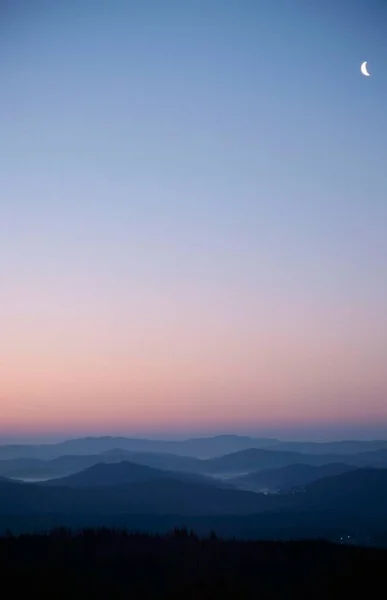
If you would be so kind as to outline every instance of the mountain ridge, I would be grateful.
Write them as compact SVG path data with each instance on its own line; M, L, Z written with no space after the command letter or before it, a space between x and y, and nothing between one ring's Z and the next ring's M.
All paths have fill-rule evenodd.
M231 479L232 483L241 489L258 492L263 491L276 492L283 491L287 491L299 486L308 484L316 480L332 475L341 474L348 471L357 469L358 467L341 463L329 463L319 466L309 465L301 463L296 463L283 467L268 469L264 469Z
M65 454L98 454L111 449L120 448L128 451L173 453L177 455L204 458L212 458L253 447L257 448L276 449L280 451L298 451L316 454L336 452L340 454L353 454L363 451L369 451L387 448L387 440L368 440L364 441L344 440L337 442L300 442L286 441L270 438L228 434L194 438L182 440L157 440L119 436L108 436L77 438L49 444L8 444L0 445L0 459L8 459L26 457L46 459L53 459Z

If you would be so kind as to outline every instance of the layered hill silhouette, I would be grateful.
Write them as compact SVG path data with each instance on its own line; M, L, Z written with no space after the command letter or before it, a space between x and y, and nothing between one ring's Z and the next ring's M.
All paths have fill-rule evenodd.
M224 484L212 478L194 473L189 473L181 472L175 473L127 461L109 464L105 463L98 463L84 470L63 478L48 480L41 484L50 487L56 486L82 488L121 486L126 486L130 484L155 481L169 481L172 479L178 481L184 481L218 487L225 488Z
M116 437L92 437L69 440L53 444L28 445L17 444L0 446L0 460L29 457L49 460L65 455L100 454L110 450L119 449L133 452L162 453L201 458L212 458L252 448L297 452L308 454L329 454L348 455L378 450L387 449L387 440L327 442L286 442L270 438L260 438L236 435L220 435L218 436L180 440L153 440L136 438Z
M367 516L374 518L379 517L387 518L387 469L358 469L338 475L324 478L311 483L297 492L295 505L297 509L320 510L330 510L338 513L344 511L348 513L357 514L363 518Z
M285 539L323 537L334 540L349 539L368 544L370 539L387 545L387 469L358 469L337 475L323 478L288 492L269 494L223 488L207 482L184 479L184 474L160 472L137 465L121 463L97 465L57 482L29 483L0 480L0 533L13 526L19 531L43 529L64 525L72 527L97 526L129 527L141 531L162 532L175 526L189 526L203 533L213 530L224 535L260 539Z
M218 436L181 440L153 440L138 438L114 437L110 436L82 438L64 441L54 444L26 445L6 445L0 446L0 460L4 460L27 457L45 459L52 459L64 455L98 454L112 450L119 449L131 452L162 453L201 458L209 458L253 447L270 447L277 444L277 440L266 438L254 438L246 436L232 435L220 435Z
M51 479L66 476L100 463L117 463L125 460L151 467L174 471L198 472L202 470L201 461L195 458L187 457L181 457L176 455L149 453L137 453L116 449L101 454L85 455L66 455L50 460L31 458L23 458L4 460L0 460L0 475L16 479L35 480Z
M372 510L373 514L387 514L387 469L357 469L338 475L322 478L290 493L267 495L240 490L224 489L203 480L190 480L191 475L174 474L126 462L115 464L100 464L63 479L37 484L0 481L0 510L2 514L64 511L79 512L171 514L251 514L264 511L289 510L348 510L363 514Z
M291 490L296 487L304 486L316 480L334 475L338 475L356 469L356 467L340 463L328 463L330 464L319 466L314 466L303 464L295 464L275 469L265 469L232 479L231 481L238 487L246 490L259 492L264 491L274 492Z
M119 449L114 449L106 452L99 456L106 462L111 462L127 460L140 464L160 469L181 472L194 472L199 473L203 471L203 465L206 460L193 457L177 455L166 453L136 452L130 452Z
M150 467L177 472L187 472L220 477L229 477L248 474L265 469L277 469L301 464L317 467L335 463L344 464L355 467L370 467L387 468L387 449L381 449L355 454L340 455L334 454L306 454L295 452L251 448L212 459L203 459L163 453L135 452L118 449L109 450L99 454L66 455L50 460L31 458L23 458L4 460L0 460L0 476L18 479L33 480L57 478L72 474L99 463L116 463L125 460Z
M176 479L172 477L154 478L153 473L149 480L127 483L127 477L123 479L124 483L114 485L106 484L108 477L106 473L101 474L101 480L99 485L94 476L90 478L90 473L83 474L87 481L81 482L80 475L72 486L62 483L57 485L30 483L0 482L0 515L33 515L59 513L78 515L115 515L119 514L152 515L232 515L251 514L272 508L273 503L269 503L267 496L246 492L219 488L213 485ZM86 485L90 480L94 482L90 485Z
M202 472L217 474L227 474L250 473L257 470L279 468L297 464L301 464L313 466L320 466L335 463L348 464L349 466L362 467L387 467L387 450L383 449L345 456L333 454L304 454L297 452L282 451L250 448L252 449L245 450L202 462Z
M387 440L362 441L356 440L342 440L344 441L322 442L303 442L299 441L283 442L279 442L272 447L279 451L288 451L299 452L305 454L336 454L344 456L373 451L387 449Z

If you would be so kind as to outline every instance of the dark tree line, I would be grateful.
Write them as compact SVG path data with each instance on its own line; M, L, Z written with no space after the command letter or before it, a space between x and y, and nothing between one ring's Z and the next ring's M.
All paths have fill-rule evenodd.
M130 533L111 529L87 530L76 533L66 529L59 529L47 534L14 536L10 533L0 539L0 573L2 590L13 596L21 592L35 598L73 598L184 599L293 599L318 599L346 598L361 593L377 599L384 583L387 570L387 550L334 545L325 541L275 542L224 540L214 534L206 538L201 538L183 528L165 536Z

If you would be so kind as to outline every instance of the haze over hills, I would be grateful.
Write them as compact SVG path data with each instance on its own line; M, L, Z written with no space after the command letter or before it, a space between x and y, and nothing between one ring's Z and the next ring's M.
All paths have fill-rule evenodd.
M199 518L209 526L216 527L220 517L227 517L228 521L221 521L221 526L232 535L241 531L241 527L259 537L259 531L272 536L274 531L292 531L295 536L315 533L324 523L325 536L337 535L338 531L347 529L351 535L387 533L387 469L358 469L338 475L323 478L289 493L267 495L240 490L224 489L203 482L178 479L176 475L157 472L153 469L122 463L98 465L59 482L40 483L18 483L10 481L0 481L0 521L5 527L17 517L27 519L30 524L42 523L41 518L52 522L82 526L94 521L102 525L112 522L114 518L117 525L129 522L145 528L154 526L154 518L163 518L165 522L174 523L192 522L192 517ZM242 522L238 520L242 515L249 519ZM148 520L140 519L141 515Z
M247 436L229 435L221 435L217 436L197 438L180 441L156 440L120 437L94 437L74 439L52 444L6 445L0 446L0 459L7 459L23 457L30 457L46 459L55 458L65 454L69 455L96 454L118 449L135 452L158 453L170 453L176 455L188 456L202 458L209 458L253 447L269 447L276 444L278 440L252 438Z
M279 468L296 464L303 464L313 466L320 466L332 463L343 463L354 466L360 467L364 466L371 467L387 467L387 450L378 450L348 455L326 454L305 454L297 452L271 450L251 448L246 450L226 455L221 457L208 460L203 462L202 472L221 475L246 474L258 470L272 468Z
M147 453L160 453L201 458L212 458L252 448L297 452L312 454L331 454L348 455L363 452L387 449L387 440L365 441L318 442L286 442L270 438L258 438L236 435L220 435L218 436L198 438L179 441L153 440L137 438L115 437L94 437L74 439L52 444L9 444L0 446L0 460L31 457L29 458L51 459L66 455L100 454L107 451L119 449L132 452Z
M97 454L64 455L53 459L23 458L0 460L0 475L17 479L34 480L56 478L72 474L99 463L114 463L128 461L154 468L177 472L188 472L219 477L229 477L246 474L266 469L276 469L298 464L308 465L316 467L336 463L359 467L387 467L387 448L367 451L354 454L327 454L315 453L309 454L291 451L277 450L277 445L268 449L251 448L218 457L208 459L163 453L130 451L118 448L107 450ZM29 446L23 451L28 452ZM59 449L55 446L55 453ZM204 443L209 444L208 439ZM359 447L363 448L363 442Z
M0 472L2 475L10 478L28 480L44 480L67 475L81 470L103 461L101 455L76 455L74 456L63 456L50 460L46 460L35 458L20 458L5 460L0 460Z
M367 452L387 449L387 440L362 441L352 440L342 440L344 441L322 442L302 442L298 441L284 442L279 441L274 447L276 450L285 451L291 451L309 454L327 454L350 455Z
M204 533L214 529L225 534L249 537L297 537L322 536L337 540L343 530L361 540L387 538L384 524L387 519L387 486L386 482L387 452L386 442L336 442L321 445L289 442L289 447L311 452L284 450L284 443L273 440L262 441L267 447L248 447L230 453L204 458L207 453L216 453L223 447L259 444L259 440L241 436L220 436L181 442L134 440L127 438L89 438L42 446L17 446L16 454L30 452L34 455L0 460L0 531L11 525L17 529L66 525L77 527L92 525L128 526L147 531L164 531L168 527L191 523ZM127 446L168 449L178 448L178 453L127 450ZM0 454L13 454L15 447L2 446ZM195 451L198 456L181 455L182 445L189 452ZM321 453L320 448L341 450L342 453ZM79 454L59 454L70 450L81 450ZM44 454L47 458L37 458L36 454ZM31 482L40 479L48 480L40 483ZM17 479L31 480L24 484Z
M75 515L120 515L127 514L142 515L224 515L253 514L263 509L272 507L267 496L236 490L223 489L206 483L182 481L175 477L156 477L152 474L148 480L127 483L128 479L126 475L120 484L116 480L115 485L106 485L106 472L102 477L99 485L93 477L91 486L89 473L83 473L74 486L60 484L56 487L53 481L49 484L30 483L0 482L0 515L33 515L65 513Z
M96 464L84 470L60 479L49 480L45 485L71 487L91 487L122 486L134 483L164 479L170 476L167 472L146 466L128 462L119 462L114 464Z
M251 537L297 537L322 536L337 540L344 531L363 540L382 538L387 517L387 488L386 481L387 451L382 442L348 442L320 445L325 449L342 449L343 453L322 453L307 444L289 443L291 448L310 449L310 453L279 449L280 445L271 439L269 448L250 447L220 456L205 458L162 452L136 451L115 447L115 443L132 446L132 440L124 438L91 438L33 448L32 453L55 454L73 449L84 450L80 454L70 455L66 454L46 459L28 456L0 461L0 525L0 531L11 525L19 529L65 525L77 527L96 525L128 526L148 531L163 531L169 527L190 523L204 533L213 529L226 534ZM203 455L229 445L230 436L190 440L187 447ZM45 483L22 483L7 478L47 479ZM236 436L238 446L258 442ZM29 453L31 446L19 446L17 452ZM0 452L12 453L12 446L0 447ZM135 440L134 446L146 446L148 442ZM170 447L163 440L158 447L163 449ZM263 489L270 491L268 495L258 492ZM201 443L205 444L205 450L197 448ZM88 454L87 450L102 450Z
M202 459L194 457L171 454L171 453L132 452L119 449L116 449L104 452L100 456L106 462L122 460L129 460L141 464L161 469L164 469L174 471L180 471L201 472L203 468L203 464L206 459Z
M137 453L120 450L116 450L92 455L64 455L51 460L32 458L23 458L4 460L0 460L0 474L17 479L32 480L57 478L72 474L99 463L115 463L127 460L150 467L160 468L165 470L197 472L201 472L201 461L194 458L163 454Z
M194 482L215 487L225 487L225 485L212 478L194 473L176 472L167 471L127 461L112 463L98 463L84 470L62 478L56 478L43 482L43 486L58 487L56 486L83 488L117 486L125 486L129 484L159 480L171 480Z
M339 463L330 463L320 466L313 466L305 464L295 464L275 469L264 469L231 479L234 484L241 489L259 492L266 491L271 492L286 491L296 487L303 486L318 479L334 475L338 475L358 468L356 467Z
M305 464L320 465L329 462L334 462L337 456L331 455L308 455L294 452L252 448L208 460L205 464L204 469L214 474L223 474L228 475L248 473L259 469L276 468L282 467L301 462Z

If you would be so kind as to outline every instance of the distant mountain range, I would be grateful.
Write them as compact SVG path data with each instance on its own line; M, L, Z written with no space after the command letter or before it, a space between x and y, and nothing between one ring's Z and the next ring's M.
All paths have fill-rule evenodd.
M380 450L387 449L387 440L362 441L348 440L343 441L325 442L299 442L295 441L287 442L277 442L272 448L279 451L290 451L308 454L326 454L349 455Z
M164 531L170 527L190 524L204 534L213 530L232 536L273 538L322 536L337 540L343 537L366 540L387 540L387 441L356 442L352 441L327 443L285 442L241 436L218 436L207 438L173 442L110 437L71 440L57 444L39 445L0 446L0 533L11 526L20 531L63 525L74 527L93 526L124 526L147 531Z
M142 465L174 471L202 472L202 460L188 457L181 457L176 455L149 453L135 453L118 449L99 454L87 455L64 455L51 460L47 460L35 458L21 458L5 460L0 460L0 475L16 479L33 480L42 480L61 477L75 473L99 463L117 463L126 460Z
M252 438L247 436L229 435L218 436L177 441L153 440L137 438L113 437L94 437L69 440L53 444L29 445L6 445L0 446L0 459L6 459L30 457L45 459L52 459L64 455L98 454L112 450L120 449L126 451L146 453L163 453L201 458L209 458L253 447L269 447L276 444L277 440Z
M221 435L219 436L190 439L181 441L170 441L120 437L95 437L75 439L53 444L29 445L6 445L0 446L0 460L4 460L29 457L49 460L65 455L92 455L118 449L132 452L149 453L161 453L200 458L204 459L217 457L253 448L274 450L288 452L298 452L306 454L329 454L348 455L378 450L387 449L387 440L363 441L349 441L320 443L316 442L286 442L270 438L256 438L247 436L231 435Z
M193 473L224 478L235 477L269 469L280 469L294 465L307 465L311 467L320 467L331 464L344 464L350 467L370 467L387 468L387 448L353 454L342 455L338 454L307 454L296 452L252 448L210 459L203 459L163 453L136 452L119 449L114 449L98 454L65 455L49 460L28 457L5 460L0 460L0 476L18 479L31 480L41 480L61 477L72 474L99 463L115 463L126 461L167 471ZM238 480L241 485L243 480Z

